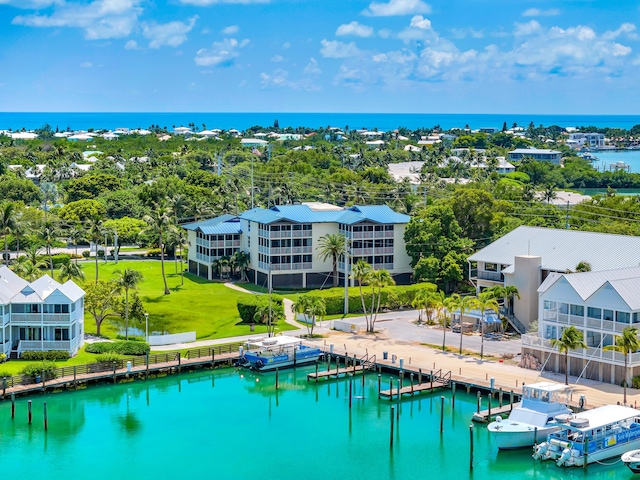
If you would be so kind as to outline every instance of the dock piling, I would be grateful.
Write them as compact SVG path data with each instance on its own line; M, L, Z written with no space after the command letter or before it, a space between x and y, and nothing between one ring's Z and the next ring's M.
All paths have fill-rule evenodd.
M481 409L481 394L478 390L477 395L477 413L479 413Z
M454 381L452 384L452 409L456 408L455 407L455 400L456 388L456 384Z
M513 404L514 394L512 389L510 392L510 411L514 410L513 409Z
M389 400L392 401L393 399L393 380L391 376L389 379L389 391L390 395L389 396Z
M398 390L397 401L397 409L396 414L398 422L399 422L400 409L401 393L401 381L399 378L397 381Z
M441 396L441 402L440 421L440 432L442 435L443 431L444 413L444 403L445 397L443 396Z
M44 425L44 429L45 431L48 430L48 423L47 408L47 404L45 401L43 404L43 409Z
M422 371L420 367L418 370L418 384L422 384Z
M316 362L315 366L316 382L318 381L318 363Z
M11 393L11 418L13 419L15 416L15 393Z
M414 375L412 372L410 375L411 394L412 397L414 393Z
M41 375L42 381L42 391L45 392L46 390L46 385L45 372L43 369Z
M488 415L487 419L490 423L491 419L491 415L492 399L492 395L490 394L488 394Z
M391 405L390 416L390 448L394 447L393 446L394 428L394 415L395 407Z
M275 382L275 388L278 389L279 387L279 372L278 367L276 367Z
M378 398L380 398L381 386L381 374L379 374L377 375L378 379Z
M32 423L32 401L30 400L28 400L28 424L31 425Z
M353 408L352 407L352 393L353 383L353 379L350 379L349 382L349 409Z
M472 423L469 427L470 437L470 451L469 468L471 472L473 469L473 425Z

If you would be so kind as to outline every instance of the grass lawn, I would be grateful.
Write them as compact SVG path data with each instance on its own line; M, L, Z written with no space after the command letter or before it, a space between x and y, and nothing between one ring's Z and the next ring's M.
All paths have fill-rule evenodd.
M117 263L98 261L98 279L106 280L116 276L114 272L118 270L123 271L128 268L141 272L145 279L139 284L137 292L149 316L149 332L162 332L175 333L195 331L198 340L221 338L250 334L250 326L241 323L236 304L238 298L247 294L228 288L221 283L211 282L196 276L185 274L182 286L180 272L176 273L176 269L173 261L165 261L165 268L170 294L164 295L160 260L125 260ZM86 278L80 285L95 282L95 261L80 262ZM85 328L88 333L95 333L95 322L91 314L85 310ZM118 327L104 322L100 333L114 338ZM276 332L295 328L281 321L276 328ZM266 327L257 324L254 329L257 334L266 333ZM145 325L134 324L133 326L144 331Z
M84 348L79 351L77 355L72 358L65 360L61 360L55 361L56 365L60 368L77 365L81 365L85 364L94 363L97 355L85 352ZM7 362L0 364L0 377L5 376L13 376L18 375L24 366L31 363L37 363L36 361L16 360L12 360Z

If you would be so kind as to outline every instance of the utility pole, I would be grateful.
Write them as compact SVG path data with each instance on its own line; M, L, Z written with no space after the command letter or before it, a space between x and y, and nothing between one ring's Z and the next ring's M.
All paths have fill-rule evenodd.
M344 256L345 254L344 266L345 264L344 273L345 294L344 303L344 314L347 315L349 310L349 297L348 293L349 281L349 261L348 240L347 231L345 231L345 249Z
M569 201L567 201L566 208L565 229L566 228L568 231L569 227Z
M118 262L118 235L116 230L114 233L114 256L115 264L119 263Z

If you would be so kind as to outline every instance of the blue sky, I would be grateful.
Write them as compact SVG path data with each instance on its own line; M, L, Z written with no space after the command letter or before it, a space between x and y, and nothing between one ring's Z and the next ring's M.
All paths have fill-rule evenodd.
M190 111L492 113L636 114L640 105L640 1L564 0L450 0L446 1L390 0L0 0L0 111Z

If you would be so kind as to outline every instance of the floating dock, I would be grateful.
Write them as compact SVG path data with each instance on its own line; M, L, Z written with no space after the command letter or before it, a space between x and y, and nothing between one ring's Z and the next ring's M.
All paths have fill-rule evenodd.
M448 382L437 380L436 381L413 385L405 386L400 388L400 396L406 395L410 395L412 396L424 392L432 392L437 389L448 387ZM391 400L398 395L398 388L392 388L388 390L382 390L379 392L379 396Z

